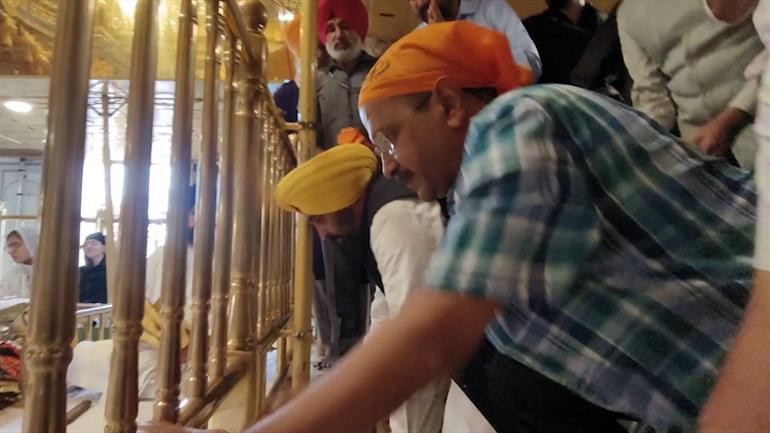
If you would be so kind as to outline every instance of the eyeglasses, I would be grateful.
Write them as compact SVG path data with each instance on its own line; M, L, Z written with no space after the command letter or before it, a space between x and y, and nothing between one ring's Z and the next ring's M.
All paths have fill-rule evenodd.
M380 158L384 158L386 155L392 159L398 159L398 151L392 139L386 134L380 131L375 131L373 138L373 143L375 152ZM427 104L433 94L429 92L421 102L414 107L412 111L419 111Z
M387 135L380 131L376 131L374 135L373 140L374 149L376 154L382 159L386 154L390 159L395 159L399 156L396 148L393 142Z

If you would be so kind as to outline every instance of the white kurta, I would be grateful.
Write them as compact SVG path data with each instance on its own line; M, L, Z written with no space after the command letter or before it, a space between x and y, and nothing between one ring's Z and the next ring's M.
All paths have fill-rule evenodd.
M392 201L381 208L373 218L370 234L371 246L385 289L384 294L378 289L371 308L372 330L388 319L397 315L410 292L422 286L424 272L443 234L443 227L440 208L437 204L405 199ZM446 401L451 381L447 378L432 383L417 392L390 416L390 428L393 433L436 433L442 431L457 433L470 432L492 432L483 417L462 392L449 394L451 401ZM445 402L448 408L466 414L474 421L460 425L446 423L452 416L445 417Z
M754 266L759 269L770 271L770 56L768 52L770 48L770 1L759 1L754 14L754 23L760 37L765 45L765 67L761 82L758 100L757 113L754 126L759 142L759 151L756 162L756 176L759 192L758 215Z

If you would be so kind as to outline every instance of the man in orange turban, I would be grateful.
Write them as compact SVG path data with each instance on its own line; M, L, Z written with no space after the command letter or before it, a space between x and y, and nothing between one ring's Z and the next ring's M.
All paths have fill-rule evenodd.
M385 174L401 178L424 199L455 197L443 239L427 268L421 290L413 291L398 316L373 333L324 379L252 428L249 432L359 432L367 429L431 379L451 374L498 432L576 433L626 433L619 420L637 420L659 431L691 431L744 313L751 283L757 196L750 174L686 147L648 118L622 104L589 91L562 85L523 86L527 80L513 63L504 36L466 21L431 25L406 35L382 56L362 87L360 102L368 120L370 134L385 163Z

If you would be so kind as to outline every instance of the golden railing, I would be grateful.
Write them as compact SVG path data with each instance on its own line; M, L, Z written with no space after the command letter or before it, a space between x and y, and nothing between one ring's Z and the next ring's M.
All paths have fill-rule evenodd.
M180 405L182 355L180 344L185 297L187 209L184 204L190 175L192 116L195 76L195 35L201 21L194 0L180 0L171 166L172 171L160 311L162 325L154 419L202 426L236 384L244 384L247 391L240 428L260 417L267 393L266 354L277 347L278 378L286 378L291 358L293 386L299 387L308 382L310 341L310 234L307 221L279 211L271 197L276 182L299 161L306 159L314 142L314 99L315 19L303 20L300 145L293 147L264 80L268 47L263 32L268 17L260 1L205 0L206 57L205 62L203 123L194 253L191 338L188 353L188 379L184 385L185 401ZM71 358L75 316L77 257L94 0L74 0L59 3L50 92L48 136L45 151L40 247L35 266L30 313L30 333L25 353L24 432L63 432L67 423L65 371ZM109 280L113 347L105 414L107 432L132 432L136 430L138 341L142 333L149 178L158 41L158 0L138 0L135 11L124 163L124 184L115 254L111 254L110 267L117 271ZM224 63L222 130L218 130L220 67ZM303 16L315 16L316 1L301 1ZM216 204L217 180L221 191Z
M100 305L81 309L76 312L76 338L79 342L83 340L90 341L106 340L110 338L110 329L112 322L112 309L111 305Z

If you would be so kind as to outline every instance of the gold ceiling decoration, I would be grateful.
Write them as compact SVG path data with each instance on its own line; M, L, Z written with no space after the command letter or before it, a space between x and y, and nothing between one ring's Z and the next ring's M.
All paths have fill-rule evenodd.
M45 75L49 74L52 47L56 26L56 14L60 0L0 0L0 75ZM128 77L131 45L133 34L133 15L137 0L96 0L94 16L93 56L90 76L95 79L124 79ZM264 32L267 39L271 60L268 75L272 80L279 81L290 78L293 71L293 61L287 56L284 41L285 28L293 13L297 10L300 0L274 0L264 2L270 18ZM159 80L172 80L174 76L178 27L179 0L161 0L158 9L159 24L158 45L159 50L157 75ZM198 11L196 69L198 78L202 80L205 55L205 17L204 2L198 0Z

